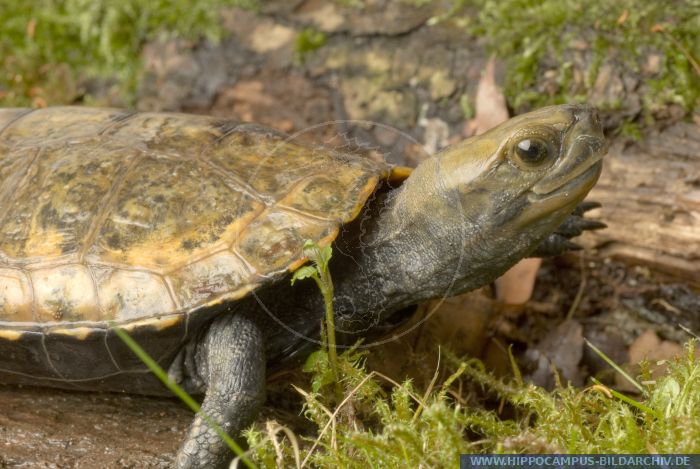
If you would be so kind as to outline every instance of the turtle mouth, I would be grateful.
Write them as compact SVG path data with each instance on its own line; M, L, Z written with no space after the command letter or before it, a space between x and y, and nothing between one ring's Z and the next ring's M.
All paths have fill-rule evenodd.
M563 166L558 172L559 176L555 175L551 178L536 185L525 193L525 207L520 218L520 223L527 224L548 217L557 212L568 213L579 203L584 199L587 194L596 183L602 171L602 159L605 152L601 151L605 144L595 139L590 144L579 147L577 155L569 155L568 160L574 163L574 168L571 164Z
M554 205L553 209L570 204L565 201L570 200L572 204L576 204L581 201L590 190L596 183L602 171L602 157L593 160L584 168L562 185L545 193L539 192L533 188L528 195L528 201L543 208L548 205Z
M606 146L606 142L603 138L593 135L584 134L576 137L570 150L554 173L535 184L529 191L536 196L545 197L557 192L569 189L581 182L582 178L578 177L587 174L590 176L589 170L599 164L607 151Z

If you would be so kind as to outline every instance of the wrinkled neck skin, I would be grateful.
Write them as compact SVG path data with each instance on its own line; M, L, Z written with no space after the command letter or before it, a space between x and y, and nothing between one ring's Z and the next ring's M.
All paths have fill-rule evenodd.
M440 158L433 157L420 165L403 185L391 191L377 194L359 218L347 227L336 244L331 265L335 289L336 328L340 334L358 335L385 321L395 312L407 306L429 299L448 297L475 289L493 281L517 261L531 252L573 209L574 203L557 214L530 222L530 226L543 225L533 230L515 229L510 221L518 211L517 203L507 206L507 210L499 209L499 192L488 170L475 177L469 184L468 192L447 188Z

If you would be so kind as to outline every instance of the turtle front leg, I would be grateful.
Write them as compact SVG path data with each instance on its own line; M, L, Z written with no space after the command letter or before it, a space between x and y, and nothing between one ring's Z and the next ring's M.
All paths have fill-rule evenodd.
M582 249L580 245L575 243L570 239L582 234L585 231L602 229L608 226L605 223L585 218L585 213L595 208L601 207L599 203L590 201L584 201L577 206L574 210L555 231L542 241L530 257L552 257L563 254L570 251L576 251Z
M263 336L255 323L241 315L226 314L214 321L196 346L194 360L196 371L206 386L205 398L201 408L190 427L187 437L177 454L177 468L184 469L226 467L230 460L235 456L214 429L202 418L202 413L206 414L231 436L238 438L242 430L252 423L264 401L265 389L265 357Z

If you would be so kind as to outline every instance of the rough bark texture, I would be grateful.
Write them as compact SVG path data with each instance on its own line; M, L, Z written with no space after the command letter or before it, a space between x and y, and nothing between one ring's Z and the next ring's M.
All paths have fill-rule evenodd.
M678 123L663 131L656 133L638 143L626 147L621 143L614 144L610 150L601 179L588 198L601 202L600 217L608 224L608 228L586 236L587 245L599 248L599 256L616 258L635 264L647 266L651 269L685 280L695 286L700 286L700 126L689 123Z

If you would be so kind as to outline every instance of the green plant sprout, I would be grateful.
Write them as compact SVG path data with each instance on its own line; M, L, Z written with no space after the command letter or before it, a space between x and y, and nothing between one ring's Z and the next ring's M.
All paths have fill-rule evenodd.
M311 278L315 281L324 299L325 317L325 327L322 326L322 338L325 337L326 347L327 352L338 401L342 398L342 388L340 387L334 318L333 303L334 290L329 268L329 264L332 254L332 250L330 246L321 247L311 240L307 240L303 246L304 255L312 261L312 265L305 265L294 272L291 281L292 285L299 280Z

